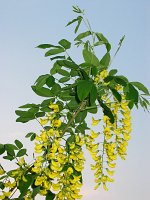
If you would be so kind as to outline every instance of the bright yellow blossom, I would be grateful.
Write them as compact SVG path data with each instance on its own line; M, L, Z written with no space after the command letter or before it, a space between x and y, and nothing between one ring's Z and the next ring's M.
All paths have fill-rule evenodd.
M94 119L94 117L92 117L92 126L94 126L99 125L97 124L101 121L99 120Z

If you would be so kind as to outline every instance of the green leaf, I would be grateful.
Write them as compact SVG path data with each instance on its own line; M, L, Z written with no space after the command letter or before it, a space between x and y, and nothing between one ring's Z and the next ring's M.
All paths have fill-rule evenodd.
M68 142L70 144L75 142L75 135L71 135L67 140L67 144Z
M36 135L35 133L31 135L30 140L31 141L33 141L35 139Z
M80 69L80 75L81 79L88 80L89 80L89 77L86 71L82 69Z
M66 101L70 100L74 98L74 95L71 94L70 90L66 90L68 91L62 91L59 96L59 98L65 101Z
M32 132L29 133L24 137L29 138L30 136L30 141L33 141L35 139L36 135L36 133Z
M55 196L55 194L50 191L48 191L48 193L46 195L46 199L44 200L54 200Z
M26 123L31 120L35 119L34 115L33 117L18 117L16 120L16 122Z
M17 157L21 157L25 155L26 155L27 149L23 149L19 150L16 156Z
M98 72L98 68L95 66L93 66L91 70L91 75L96 76Z
M74 19L72 21L68 22L66 26L68 26L72 24L77 21L78 21L78 18ZM80 17L81 17L81 16L80 15Z
M42 44L36 47L39 48L43 49L50 48L53 46L49 44Z
M96 33L96 36L99 41L100 42L104 43L106 47L108 53L111 49L111 46L107 39L106 39L102 33Z
M60 93L61 89L60 85L56 83L55 83L52 88L51 91L53 93L53 97L55 94L56 96Z
M100 105L103 109L103 111L104 115L108 116L110 118L110 122L113 123L114 123L114 117L112 113L112 112L109 107L107 107L100 99L99 101Z
M83 53L83 55L85 62L89 63L97 67L98 65L99 67L100 63L97 57L91 52L84 48Z
M78 71L72 69L70 72L70 76L72 77L79 76Z
M89 94L92 88L93 84L91 81L87 80L80 80L77 84L77 94L80 101L83 101Z
M109 76L113 76L114 75L118 72L117 69L113 69L109 71Z
M63 56L55 56L49 59L52 61L58 59L65 59L67 57Z
M17 110L15 111L16 115L20 116L24 118L29 118L32 117L30 118L34 117L34 113L26 111Z
M15 145L11 144L6 144L4 145L5 147L6 152L7 150L7 154L12 155L10 156L15 156L15 150L19 150L18 149Z
M73 21L67 22L69 23L65 26L68 26L76 22L77 22L77 25L74 32L77 33L78 30L83 18L82 16L78 16L77 18L72 20Z
M93 84L92 88L90 92L90 103L92 106L95 102L97 98L97 89L95 85Z
M81 33L74 39L75 41L80 40L90 35L91 35L91 31L88 31Z
M59 74L65 76L70 77L70 73L68 71L61 69L60 69L56 72Z
M82 121L86 118L87 114L87 111L85 110L80 112L79 112L75 119L75 122L78 123L82 123Z
M48 74L43 75L39 76L35 83L36 83L36 88L38 89L42 87L46 82L46 81L49 77L51 75Z
M150 103L146 98L142 97L142 98L146 104L150 106Z
M19 140L15 140L16 147L17 146L20 150L23 146L23 145Z
M114 97L120 102L121 102L122 98L120 94L119 94L117 90L110 87L110 91L111 90Z
M25 179L28 181L25 182L22 180L19 181L19 184L18 189L20 190L20 194L19 199L21 199L25 196L27 192L29 187L32 185L35 178L35 176L31 174L27 174L29 175L25 175Z
M94 46L97 46L105 44L103 41L99 41L95 43L94 42Z
M0 155L2 155L5 151L5 146L2 144L0 144Z
M133 103L138 103L139 95L138 91L137 91L133 85L129 83L126 87L124 91L125 91L126 98L129 100L133 100L135 102Z
M62 83L66 82L70 80L70 77L63 77L59 79L59 82Z
M108 53L106 53L100 61L100 63L101 67L107 69L110 63L110 54Z
M51 70L50 69L50 74L53 75L57 73L57 70L61 69L61 67L62 66L58 65L57 61L56 61L53 66Z
M55 99L53 98L48 99L44 100L41 104L41 107L49 106L50 104L50 103L54 102Z
M79 66L75 63L71 61L65 60L58 60L57 63L58 65L66 67L66 68L78 70Z
M52 87L55 83L55 78L53 76L49 76L46 80L46 84L49 88Z
M2 191L5 187L3 182L0 182L0 188Z
M83 123L78 125L75 130L76 133L80 133L85 134L85 130L89 130L89 128L88 128L86 123L84 121Z
M45 112L39 112L35 114L36 118L43 117L45 116Z
M58 48L51 49L45 53L45 57L51 56L54 55L61 53L65 51L64 48L60 47Z
M14 156L8 155L7 156L3 156L4 159L12 161L13 159L14 161Z
M74 31L76 34L78 30L83 19L83 17L81 16L79 16L77 17L78 21L77 25Z
M96 33L97 38L100 42L101 41L105 43L108 43L108 41L104 36L102 33Z
M28 108L39 107L39 105L35 104L25 104L25 105L18 107L21 108Z
M34 134L36 134L34 132L30 132L24 137L29 138L30 137Z
M86 109L89 113L96 114L98 109L97 108L96 104L91 105L93 106L87 107L86 108Z
M52 90L48 90L50 89L44 87L37 89L36 86L31 86L32 90L38 95L44 97L52 97L53 95L54 94L50 91Z
M72 6L73 8L73 12L78 13L84 13L84 10L82 10L77 6Z
M148 90L142 83L138 82L130 82L130 83L143 92L147 95L150 95L149 91Z
M41 186L37 186L39 187L35 187L33 188L32 197L33 198L39 193Z
M77 99L72 99L67 105L68 108L69 106L69 109L74 110L78 108L79 107L79 103L75 100Z
M129 81L124 78L126 77L120 76L115 76L114 79L115 82L123 86L126 86L128 82Z
M68 40L64 39L63 39L59 41L59 44L66 49L70 49L71 45L71 44Z

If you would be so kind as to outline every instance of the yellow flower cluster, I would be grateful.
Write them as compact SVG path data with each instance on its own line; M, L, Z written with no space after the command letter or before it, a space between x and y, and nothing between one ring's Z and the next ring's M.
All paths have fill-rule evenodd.
M0 199L6 199L11 196L12 193L15 187L19 185L19 181L22 180L25 182L26 180L25 176L24 176L26 171L28 168L28 166L25 161L23 157L19 160L18 159L18 164L20 167L12 171L10 176L12 180L14 181L10 180L11 179L7 177L4 182L4 188L2 192L2 195L0 195ZM4 174L4 169L3 172ZM2 176L2 173L1 174Z
M60 119L58 119L56 113L59 112L59 107L52 103L49 107L53 110L46 117L41 119L40 122L42 126L50 122L51 129L47 130L41 131L41 134L36 136L35 148L35 152L40 155L36 157L34 164L31 171L37 174L34 185L41 186L40 194L45 196L49 190L55 193L57 200L67 200L65 199L71 200L80 199L83 197L79 193L82 185L81 181L82 179L81 172L84 168L85 159L83 154L82 147L84 144L83 136L77 134L72 142L67 143L68 146L66 150L63 140L65 141L67 139L62 138L62 132L60 129L61 123L62 123Z
M86 136L86 146L90 153L95 163L95 165L91 164L91 169L95 171L94 175L96 184L95 189L97 189L102 183L104 190L108 190L106 183L115 181L109 176L113 176L114 172L114 168L116 167L116 162L117 156L119 156L123 159L125 159L127 148L129 138L130 140L131 126L131 119L130 110L128 106L128 103L125 98L124 95L121 95L122 99L123 100L119 103L115 98L116 97L111 97L110 98L108 94L104 94L102 98L103 102L110 108L114 117L115 122L111 124L109 116L104 115L103 118L103 131L101 135L103 135L102 146L102 147L97 143L96 142L98 135L92 130L90 131L90 135ZM105 78L107 77L107 70L103 70L100 74L96 76L95 80L95 84L103 83ZM99 119L94 119L92 116L92 126L94 126L98 125L101 120ZM117 85L116 90L120 91L122 94L122 86Z
M80 189L82 185L81 180L82 180L81 173L84 168L84 164L85 160L84 155L82 149L83 144L84 146L84 141L82 137L79 134L75 136L75 141L74 141L71 143L69 143L69 149L67 159L65 164L66 170L64 170L63 174L60 175L59 181L60 185L62 182L62 187L58 194L57 195L57 199L59 200L63 200L67 199L70 200L81 199L82 197L83 196L78 193L80 193Z
M9 197L10 197L10 196L12 192L11 192L14 187L15 189L16 183L15 181L13 182L7 179L6 179L4 183L5 192L4 189L1 196L0 194L0 199L3 199L1 200L6 199Z
M94 83L97 84L101 82L103 82L103 80L107 77L108 73L108 71L107 70L103 70L97 75L96 76L94 80Z

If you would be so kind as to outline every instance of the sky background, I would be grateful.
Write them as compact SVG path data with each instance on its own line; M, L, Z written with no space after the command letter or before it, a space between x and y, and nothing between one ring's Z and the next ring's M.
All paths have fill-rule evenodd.
M14 0L0 0L0 93L0 143L11 143L17 138L24 142L25 146L28 146L29 152L32 152L32 148L33 144L29 144L28 140L24 139L24 135L30 131L34 131L39 130L38 124L31 122L27 124L15 123L16 116L15 111L19 106L29 102L37 103L41 101L41 98L37 97L32 91L30 87L38 76L49 72L51 64L48 58L44 58L44 52L34 47L43 43L51 43L56 44L60 39L65 38L69 40L74 40L73 27L65 29L65 25L75 16L72 12L71 5L77 5L86 11L87 15L91 22L93 29L98 32L102 32L109 40L112 46L114 52L121 37L125 34L126 38L120 51L113 63L111 68L117 68L120 74L123 74L128 77L130 81L140 81L150 89L150 55L149 57L150 35L150 0L128 0L124 1L116 0L59 0L52 1L48 0L28 0L24 1ZM149 154L150 150L150 115L139 108L138 112L135 108L133 111L133 126L132 139L129 144L127 160L123 161L119 160L117 166L114 183L110 185L108 193L104 191L100 188L96 191L93 190L94 184L94 178L88 164L91 161L87 153L87 163L84 174L84 186L82 192L84 195L83 200L91 200L92 197L95 200L134 200L148 200L150 188L150 158ZM78 50L74 49L72 56L76 59L81 59ZM3 164L9 169L12 165L9 161Z

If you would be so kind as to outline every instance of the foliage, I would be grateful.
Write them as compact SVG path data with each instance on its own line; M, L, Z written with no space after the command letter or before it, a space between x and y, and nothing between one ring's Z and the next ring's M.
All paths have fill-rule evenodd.
M124 160L126 156L126 152L129 140L131 136L131 108L142 106L144 110L148 110L149 102L145 97L150 95L148 90L141 82L130 82L124 75L119 75L117 69L109 69L112 62L111 53L111 45L102 33L93 32L84 12L79 7L74 6L73 11L79 15L67 24L68 27L76 22L75 33L77 33L81 24L85 23L87 30L77 35L74 40L76 46L82 46L83 63L79 64L74 61L69 55L68 51L71 47L71 42L66 39L59 40L58 45L48 44L40 44L37 48L46 50L45 57L49 57L53 62L53 66L50 70L50 73L39 76L32 87L32 89L37 95L45 98L41 103L37 104L32 103L21 106L16 110L17 122L25 123L32 120L36 120L42 128L41 133L30 132L25 137L35 142L35 155L30 163L26 163L27 150L18 139L14 141L14 144L0 144L0 155L4 154L3 159L16 162L17 167L10 171L6 171L0 164L0 177L1 199L22 199L27 200L34 199L39 194L45 196L45 199L50 200L54 199L61 200L68 200L81 199L80 190L83 183L82 172L84 168L85 160L83 149L84 145L89 152L93 160L91 167L94 172L95 180L96 184L95 189L102 185L105 190L108 190L107 184L114 181L111 177L114 173L117 158L120 157ZM102 45L106 48L106 52L100 60L94 50ZM92 126L100 126L100 131L96 132L87 122L87 116L92 116L92 121ZM116 52L114 56L118 53L124 39L124 35L120 41ZM18 197L14 198L16 191L20 191ZM93 117L98 112L98 120Z

